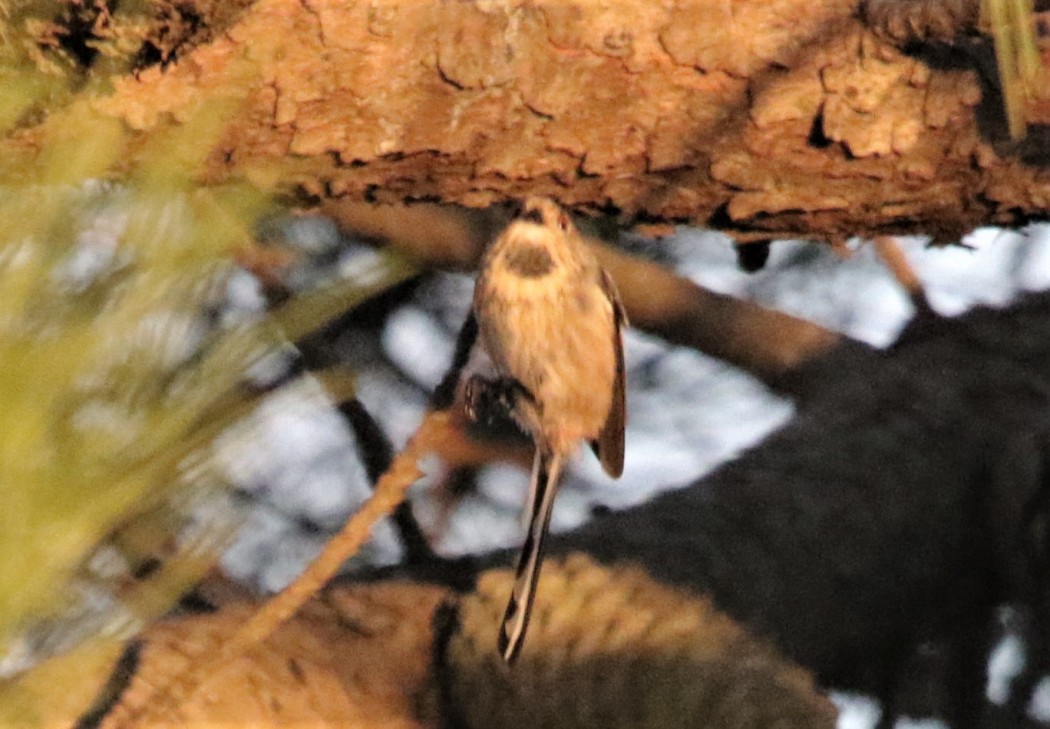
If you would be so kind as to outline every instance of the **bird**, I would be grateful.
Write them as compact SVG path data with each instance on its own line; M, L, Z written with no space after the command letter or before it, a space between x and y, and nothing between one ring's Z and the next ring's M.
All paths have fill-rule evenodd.
M565 210L549 199L530 197L524 201L515 217L484 252L474 290L473 315L477 320L479 342L497 375L492 382L473 377L468 384L468 400L479 398L484 386L498 393L497 400L508 402L512 419L532 438L535 451L526 506L527 528L516 568L515 582L499 629L498 650L508 664L516 661L526 634L542 562L542 549L563 467L581 443L588 441L607 475L617 478L623 473L626 413L623 334L628 321L614 281L604 270Z

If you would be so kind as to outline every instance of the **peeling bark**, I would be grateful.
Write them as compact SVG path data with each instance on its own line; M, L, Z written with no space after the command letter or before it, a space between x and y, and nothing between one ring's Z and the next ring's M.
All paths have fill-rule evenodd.
M1050 205L1050 171L1025 162L1025 148L999 152L993 143L1003 113L970 54L944 45L908 55L865 25L855 0L783 0L655 3L627 0L611 5L554 0L448 3L384 0L365 2L259 0L222 34L163 68L159 64L118 80L113 94L97 105L138 130L149 130L168 117L179 118L242 83L245 61L254 75L244 104L210 162L210 178L244 174L284 191L385 201L434 198L476 207L527 194L547 194L572 207L716 226L746 239L798 235L835 239L856 234L928 232L947 240L983 223L1016 224L1041 213ZM969 21L970 13L937 15L936 36ZM896 14L882 24L901 23Z

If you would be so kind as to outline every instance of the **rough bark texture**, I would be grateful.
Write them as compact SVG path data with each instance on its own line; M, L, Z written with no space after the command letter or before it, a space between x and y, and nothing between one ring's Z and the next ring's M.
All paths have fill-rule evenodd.
M434 672L442 679L445 713L471 729L539 727L562 729L832 729L838 714L827 698L815 692L811 675L783 660L770 646L715 609L707 599L654 582L643 570L626 567L604 568L578 553L545 564L532 616L529 639L516 663L508 667L497 652L496 630L514 579L510 569L483 572L474 591L461 599L449 630L438 632L438 656Z
M430 621L434 610L447 593L439 588L389 583L355 589L333 590L311 604L264 643L219 672L171 714L135 722L126 726L143 727L227 726L265 728L296 726L328 726L361 729L375 728L422 729L436 724L422 717L417 703L425 688L431 647ZM161 624L143 636L144 647L139 664L117 702L162 685L189 664L208 659L256 608L250 605L230 605L218 613ZM117 712L108 712L96 723L100 729L121 726ZM57 720L54 726L70 726Z
M978 59L953 46L920 47L909 56L894 45L913 12L919 38L971 30L973 2L952 1L946 13L929 13L938 2L911 2L895 13L861 13L856 0L682 0L666 3L630 0L609 4L550 0L430 3L413 1L258 0L203 46L182 49L175 62L122 78L100 107L142 131L231 93L231 85L243 84L245 60L254 74L242 113L233 119L208 173L215 179L242 172L287 191L388 201L427 197L477 206L527 194L547 194L575 207L707 224L728 230L747 240L799 234L833 239L854 234L925 231L949 239L982 222L1019 223L1050 205L1050 172L1024 160L1024 147L996 152L1002 112L995 92L982 88Z
M394 581L330 587L265 642L215 674L174 710L124 723L118 707L165 682L188 665L207 659L255 608L243 602L226 605L218 613L171 620L151 628L137 640L114 671L108 695L74 725L69 711L53 713L46 726L79 729L137 729L190 726L379 728L478 727L585 729L595 726L674 729L833 729L836 711L829 701L815 690L811 675L786 661L700 597L655 583L638 569L604 569L581 555L549 564L537 613L536 637L522 661L509 668L495 652L494 631L511 574L505 569L484 575L479 590L460 599L437 587Z

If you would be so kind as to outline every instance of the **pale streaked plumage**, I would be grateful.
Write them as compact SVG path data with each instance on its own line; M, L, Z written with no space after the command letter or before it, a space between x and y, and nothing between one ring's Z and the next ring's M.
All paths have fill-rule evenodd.
M515 400L513 416L534 438L536 453L526 511L530 522L518 564L516 581L500 632L500 648L506 661L514 660L524 638L542 558L542 544L549 522L560 473L566 459L582 441L590 441L607 474L618 478L623 468L625 405L621 329L626 323L615 287L567 216L555 203L544 199L528 199L519 214L485 253L475 290L474 305L481 341L500 377L516 382L524 391Z

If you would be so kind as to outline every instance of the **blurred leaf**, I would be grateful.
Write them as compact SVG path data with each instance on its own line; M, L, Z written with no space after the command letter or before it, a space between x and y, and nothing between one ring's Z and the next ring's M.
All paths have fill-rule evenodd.
M61 691L64 702L96 685L114 646L164 611L211 566L241 522L223 469L214 455L221 435L246 422L264 396L252 379L262 363L280 359L289 342L414 273L406 263L384 253L364 257L350 274L289 302L272 315L222 316L233 253L253 244L257 223L274 211L266 193L236 180L204 187L197 173L221 140L227 118L239 107L235 79L255 73L250 66L233 70L230 101L191 111L148 134L136 133L93 111L92 102L107 84L74 68L58 49L41 46L49 16L71 6L61 2L0 3L0 131L8 143L0 165L0 470L0 725L25 725L41 718L48 691ZM122 53L129 53L132 32L101 52L108 74ZM131 27L152 4L144 1L122 4ZM30 144L20 136L31 125ZM75 649L66 660L49 660Z

